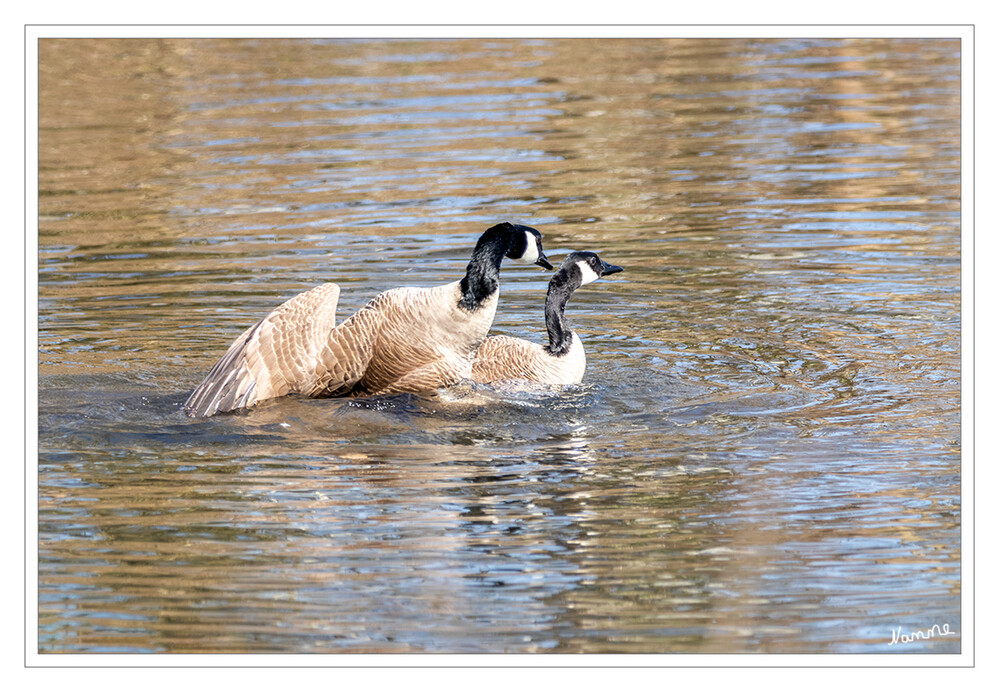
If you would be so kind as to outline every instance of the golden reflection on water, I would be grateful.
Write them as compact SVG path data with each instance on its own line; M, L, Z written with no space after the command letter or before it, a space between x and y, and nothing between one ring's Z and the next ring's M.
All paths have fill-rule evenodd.
M960 632L960 350L959 43L940 40L492 40L488 41L44 40L39 43L39 650L43 652L887 652L891 626L922 629L945 619ZM577 292L567 314L588 348L587 381L563 393L473 391L360 403L289 400L268 403L245 415L190 422L178 405L231 338L286 297L326 279L343 285L343 316L390 286L439 284L459 277L477 233L501 218L536 225L552 257L573 249L593 249L626 271ZM545 274L506 266L495 331L542 341ZM919 643L919 652L957 652L959 636Z

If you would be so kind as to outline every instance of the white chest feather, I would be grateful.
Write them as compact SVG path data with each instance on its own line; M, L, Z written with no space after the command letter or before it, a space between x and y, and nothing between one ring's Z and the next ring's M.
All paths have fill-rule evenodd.
M554 360L560 361L558 368L565 384L573 384L581 382L585 372L586 364L585 352L581 340L577 334L573 331L572 342L568 353Z

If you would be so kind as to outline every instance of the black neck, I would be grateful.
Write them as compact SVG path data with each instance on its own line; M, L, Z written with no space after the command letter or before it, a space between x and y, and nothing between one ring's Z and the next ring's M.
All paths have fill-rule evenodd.
M564 316L565 307L574 290L578 287L568 275L559 272L550 280L545 306L546 325L549 338L549 343L545 350L553 356L562 356L567 354L571 348L573 334Z
M467 268L465 277L460 282L462 296L457 305L467 310L472 311L480 307L483 302L498 290L500 266L511 245L511 237L509 232L493 228L483 234L477 243Z

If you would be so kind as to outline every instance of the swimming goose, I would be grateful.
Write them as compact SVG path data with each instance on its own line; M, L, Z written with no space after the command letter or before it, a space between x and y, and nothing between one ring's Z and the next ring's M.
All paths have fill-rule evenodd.
M335 315L340 289L335 283L325 283L286 301L236 339L186 401L184 409L188 415L201 417L250 407L263 400L295 393L313 397L362 396L424 391L454 384L468 377L476 350L489 331L497 307L499 271L504 258L552 269L542 249L541 236L537 229L503 222L484 231L475 247L462 280L432 288L402 287L383 292L336 327Z
M579 383L582 379L586 364L583 346L579 337L569 327L564 316L565 306L576 289L603 276L623 271L621 267L608 264L591 252L574 252L567 256L550 280L545 305L545 314L549 343L543 346L522 339L503 336L487 337L477 349L470 380L486 384L500 381L523 380L544 384L559 385Z

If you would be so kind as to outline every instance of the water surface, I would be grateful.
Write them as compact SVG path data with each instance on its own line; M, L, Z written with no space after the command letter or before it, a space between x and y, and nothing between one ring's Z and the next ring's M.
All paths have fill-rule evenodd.
M39 43L38 490L39 652L954 653L960 651L960 44L950 40L45 40ZM367 400L275 400L242 415L189 420L179 406L236 335L286 298L325 280L342 285L341 315L349 315L380 291L400 285L429 286L459 279L478 233L503 219L539 228L552 261L570 250L591 249L626 271L578 291L566 313L587 347L585 382L561 391L510 391L462 385L445 392ZM507 263L494 332L542 341L545 272ZM945 624L959 634L891 646L891 633Z

